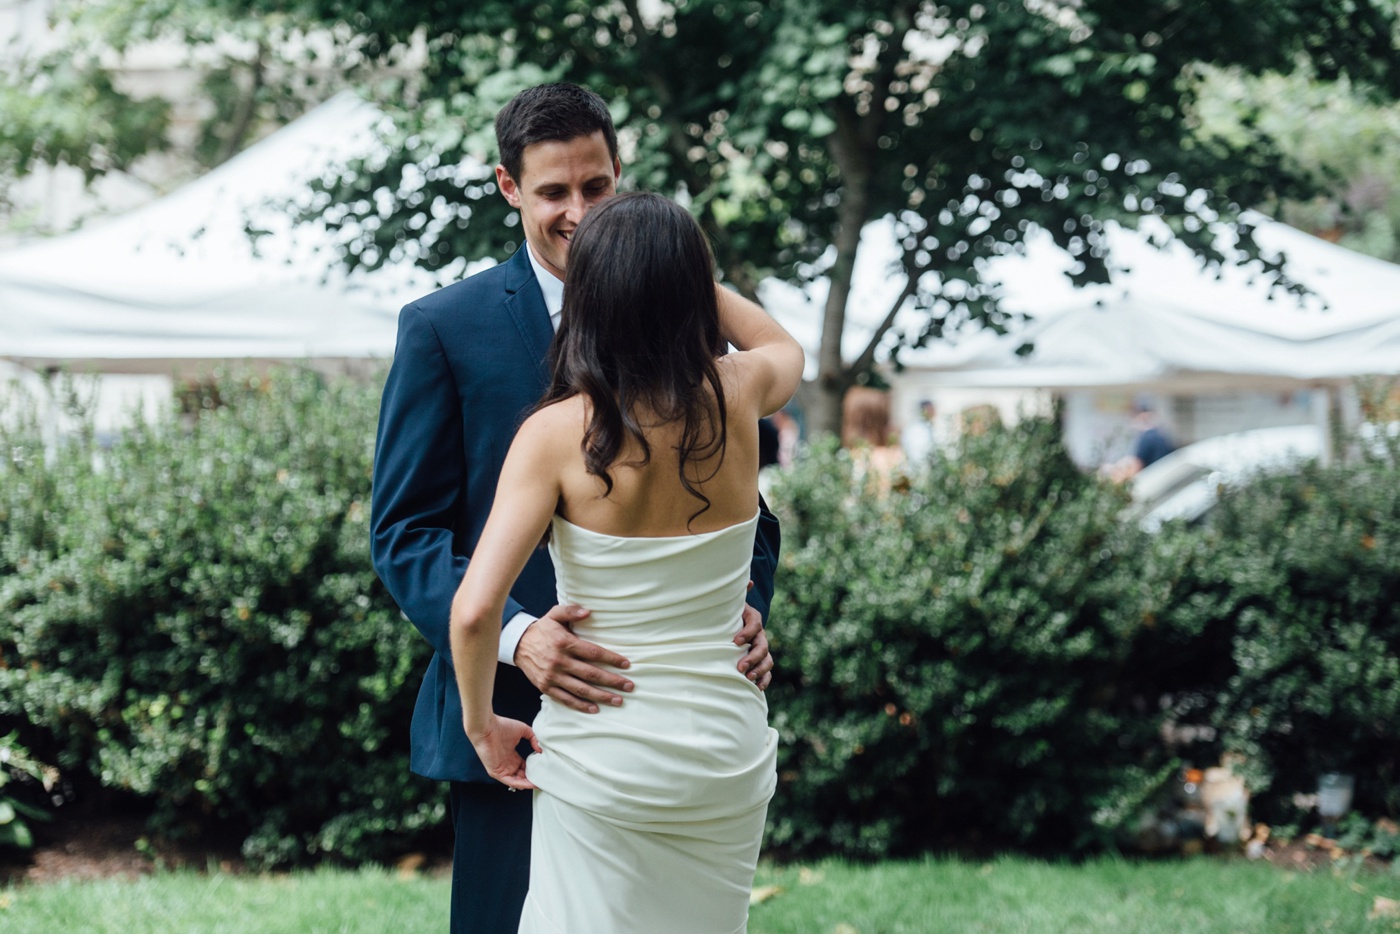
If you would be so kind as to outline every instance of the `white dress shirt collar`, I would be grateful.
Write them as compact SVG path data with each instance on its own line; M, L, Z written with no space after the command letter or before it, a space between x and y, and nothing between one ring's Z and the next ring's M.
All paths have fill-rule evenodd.
M527 240L527 254L540 287L553 329L557 332L561 320L564 286L563 282L541 264L534 255L533 249L529 248Z

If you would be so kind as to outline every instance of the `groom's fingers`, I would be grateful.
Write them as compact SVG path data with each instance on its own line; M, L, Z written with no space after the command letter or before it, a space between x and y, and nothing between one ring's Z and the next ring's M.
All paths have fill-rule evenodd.
M596 713L600 706L618 706L622 704L622 697L598 687L588 679L562 672L544 693L573 708L588 713ZM597 669L592 669L599 676L606 674Z
M591 612L581 606L560 604L554 607L541 619L559 623L560 632L556 630L551 633L555 648L560 652L587 662L625 669L630 666L629 660L617 653L577 637L572 631L572 624L587 617ZM604 673L605 677L601 681L590 677L585 679L601 684L606 684L619 689L625 689L626 680L623 676Z
M748 645L748 650L738 663L738 669L757 684L762 674L772 667L767 636L761 624L762 620L761 614L754 608L746 604L743 611L741 630L734 640L739 645Z
M774 666L774 660L771 654L767 651L766 638L764 636L764 649L766 654L751 667L747 673L747 677L757 685L761 691L766 689L771 681L771 673Z
M573 635L564 645L565 651L578 660L596 665L600 664L623 669L630 667L630 662L624 656ZM605 679L596 683L607 683L616 688L625 689L622 685L630 683L625 677L619 674L596 669Z
M738 667L741 672L761 689L765 689L771 677L771 673L774 663L769 647L766 633L761 631L755 636L747 654L740 661Z
M544 694L576 710L589 713L596 712L599 705L617 705L622 699L611 691L627 692L632 689L632 682L621 674L597 666L604 665L625 669L630 663L622 656L579 638L568 627L568 619L582 619L588 612L577 607L557 606L527 628L516 651L515 662L529 680Z
M743 608L741 616L741 628L734 638L734 642L739 645L751 644L763 633L762 616L757 609L746 603Z

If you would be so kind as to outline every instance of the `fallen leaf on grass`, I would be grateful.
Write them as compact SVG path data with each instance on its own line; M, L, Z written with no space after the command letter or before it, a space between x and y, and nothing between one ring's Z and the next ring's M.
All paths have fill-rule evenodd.
M1372 907L1367 916L1368 920L1375 920L1383 918L1400 918L1400 900L1377 896L1374 900Z
M784 888L777 885L759 886L751 890L750 901L751 905L758 904L784 892Z
M833 934L859 934L859 931L854 927L846 923L839 923L833 930Z

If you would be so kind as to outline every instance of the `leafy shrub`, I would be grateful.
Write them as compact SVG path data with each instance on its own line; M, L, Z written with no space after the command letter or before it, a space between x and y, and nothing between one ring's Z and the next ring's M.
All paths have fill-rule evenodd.
M878 857L981 836L984 844L1082 848L1106 841L1172 770L1156 739L1160 723L1154 679L1140 670L1160 637L1153 609L1153 589L1143 580L1144 534L1119 519L1124 493L1078 472L1063 450L1053 422L1033 420L965 437L955 455L894 483L888 494L852 475L860 472L846 453L821 445L779 482L772 497L783 524L784 545L769 633L779 668L769 699L773 722L782 734L779 790L772 808L769 842L780 847Z
M1309 463L1295 473L1262 478L1225 496L1206 531L1186 534L1176 585L1165 610L1177 629L1224 632L1228 640L1212 639L1208 649L1226 662L1193 717L1216 728L1219 747L1244 754L1254 789L1254 813L1268 820L1293 820L1299 816L1291 803L1295 793L1315 792L1319 774L1335 771L1353 773L1357 779L1355 807L1368 814L1400 815L1400 470L1392 456L1373 457L1332 468Z
M49 813L15 792L10 786L16 776L23 776L37 786L43 779L43 767L32 759L26 749L18 744L16 731L0 737L0 853L8 848L29 849L35 844L29 822L51 819Z
M1249 756L1256 815L1289 820L1293 791L1312 791L1320 771L1354 771L1359 809L1374 815L1400 812L1400 471L1394 457L1260 481L1227 497L1212 525L1147 535L1120 519L1124 492L1081 474L1066 458L1053 423L1034 420L965 437L954 455L884 485L835 447L820 445L777 482L772 500L783 522L784 549L769 632L779 665L769 704L783 743L768 843L784 853L878 856L967 843L1076 851L1109 842L1177 766L1159 738L1164 718L1215 728L1203 757L1234 749ZM0 731L61 769L152 800L164 830L221 824L239 833L253 862L272 866L322 856L354 861L386 856L445 819L438 787L407 773L407 723L427 647L393 605L369 566L367 520L376 389L292 371L227 379L185 397L187 413L132 427L107 447L83 431L57 444L33 407L0 405Z
M0 661L0 723L18 723L32 741L52 746L59 767L93 773L105 785L153 798L165 829L178 829L186 818L227 825L244 836L244 854L260 865L298 862L315 853L356 860L372 857L444 818L438 787L407 772L407 726L426 645L392 603L371 569L368 553L369 492L377 395L375 387L325 381L308 371L223 379L214 394L193 395L199 413L134 424L105 449L83 435L44 450L38 418L24 410L0 424Z

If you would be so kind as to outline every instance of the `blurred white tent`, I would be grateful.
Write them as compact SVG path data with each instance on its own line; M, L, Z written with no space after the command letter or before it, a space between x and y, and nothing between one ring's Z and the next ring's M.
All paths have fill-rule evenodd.
M36 370L59 366L102 373L169 374L174 370L192 371L218 361L312 360L323 369L357 369L367 360L392 356L398 307L433 287L428 277L400 267L349 276L335 262L332 236L319 225L297 225L274 203L305 201L309 182L348 159L373 152L376 110L344 93L192 183L142 208L65 236L26 244L0 253L0 357ZM246 234L249 228L265 232L254 241Z
M1259 216L1256 238L1267 253L1285 253L1288 272L1314 292L1303 300L1267 285L1258 268L1231 266L1210 272L1179 242L1160 250L1149 243L1150 222L1143 233L1110 228L1112 283L1075 289L1065 274L1075 262L1043 233L1031 236L1025 253L1003 256L984 264L988 278L1003 283L1003 308L1033 317L1006 336L975 330L900 355L901 362L933 386L1062 389L1088 387L1156 388L1168 391L1343 379L1358 375L1400 372L1400 266L1355 253ZM857 264L844 357L855 358L903 285L889 276L898 254L888 223L867 226ZM764 302L815 352L825 283L820 281L805 291L771 281L764 284ZM916 316L906 310L895 323L916 330ZM1029 341L1035 353L1018 357L1016 349Z
M1256 215L1256 239L1267 255L1285 254L1289 274L1313 292L1303 299L1267 284L1259 264L1208 270L1179 242L1159 250L1148 238L1166 233L1149 222L1141 233L1111 226L1111 283L1078 289L1064 275L1075 263L1042 232L1031 236L1024 253L1000 257L985 264L986 277L1001 282L1004 309L1033 316L1004 336L974 329L899 356L906 369L894 378L897 423L910 424L920 399L937 399L946 419L945 400L998 401L1005 410L1032 392L1065 397L1067 437L1076 458L1087 466L1126 442L1128 401L1137 396L1174 404L1181 441L1249 427L1312 421L1325 426L1341 406L1338 391L1357 376L1400 374L1400 266L1358 254ZM903 285L889 276L898 252L889 223L868 225L857 264L850 321L842 353L849 360L858 354ZM764 302L814 351L825 283L819 282L805 290L765 282ZM917 331L917 317L906 309L895 325ZM1015 351L1027 342L1035 351L1025 357Z
M87 229L0 252L0 357L33 369L76 364L102 372L169 372L171 364L236 359L348 361L391 356L398 307L437 284L404 262L369 274L347 274L335 262L332 236L316 225L296 226L276 204L306 199L308 182L348 159L373 152L377 110L344 93L189 185L149 205ZM1292 295L1274 294L1248 267L1206 272L1180 244L1159 251L1141 233L1112 229L1113 283L1075 290L1063 273L1074 263L1043 234L1031 237L1026 252L988 262L987 274L1004 284L1003 307L1035 318L1004 338L986 332L963 334L900 357L930 385L1060 389L1091 386L1181 388L1340 379L1363 373L1400 373L1400 266L1374 260L1259 217L1258 242L1268 250L1287 253L1290 272L1317 294L1300 305ZM844 352L849 360L858 353L902 285L888 274L897 253L889 224L879 221L866 229L857 266ZM825 281L801 290L769 279L760 289L764 302L807 346L814 363ZM1036 353L1018 358L1015 348L1033 341ZM912 326L916 316L907 311L897 325ZM254 242L246 234L250 227L266 232Z
M316 225L296 226L275 203L305 200L309 182L350 158L374 153L377 110L347 94L333 99L195 182L145 207L76 233L0 252L0 357L36 371L62 366L108 374L188 374L220 361L310 360L322 369L358 371L392 355L398 307L437 284L405 262L370 273L347 274L335 261L333 236ZM1076 290L1063 273L1074 263L1043 234L1031 237L1026 252L990 261L987 276L1004 284L1003 306L1035 317L1004 338L986 332L962 334L900 357L908 368L897 383L900 411L912 413L918 396L934 391L1118 390L1170 394L1330 386L1360 374L1400 374L1400 267L1362 256L1261 218L1257 238L1267 250L1287 253L1290 272L1316 293L1306 301L1270 291L1256 270L1232 267L1208 272L1179 244L1158 251L1143 234L1113 228L1113 283ZM853 360L902 287L889 273L898 252L888 222L868 226L858 260L843 354ZM821 280L803 290L770 280L760 287L764 302L807 346L814 369L825 286ZM906 310L896 327L917 328L917 316ZM1014 353L1027 340L1036 346L1028 358ZM448 272L453 279L469 272L463 265ZM249 227L266 232L253 243Z
M1173 392L1337 381L1357 376L1400 373L1400 266L1350 251L1270 220L1258 218L1257 242L1270 253L1286 255L1288 273L1313 293L1304 299L1269 286L1257 268L1232 266L1210 273L1179 242L1158 250L1143 237L1120 229L1112 233L1114 282L1059 295L1055 287L1069 261L1062 253L1046 255L1049 243L1037 243L1026 257L1003 260L1008 306L1031 313L1035 319L1006 339L984 334L910 354L907 363L928 373L932 382L1047 388L1119 386ZM1032 341L1036 351L1025 358L1015 355L1021 341Z

